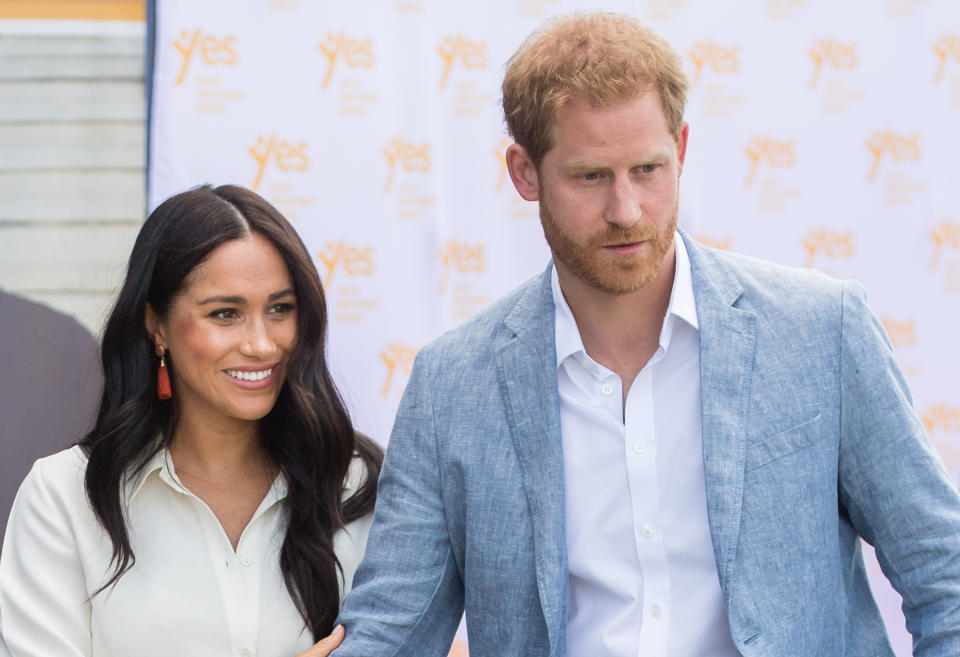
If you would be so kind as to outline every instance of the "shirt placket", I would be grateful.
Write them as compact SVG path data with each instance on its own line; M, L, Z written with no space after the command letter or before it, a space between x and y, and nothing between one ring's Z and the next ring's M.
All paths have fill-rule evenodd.
M640 645L644 648L643 655L666 656L671 614L671 590L665 543L662 532L662 521L657 464L657 447L654 429L653 370L651 361L637 376L630 387L625 406L624 419L625 436L624 450L633 515L635 544L643 576L641 635Z
M262 554L262 543L264 534L260 517L266 510L262 504L242 533L235 552L218 519L208 505L182 484L172 473L172 466L162 473L163 479L181 493L191 498L208 552L212 569L215 573L230 637L230 654L239 657L256 657L257 652L259 625L260 575L261 563L257 555Z

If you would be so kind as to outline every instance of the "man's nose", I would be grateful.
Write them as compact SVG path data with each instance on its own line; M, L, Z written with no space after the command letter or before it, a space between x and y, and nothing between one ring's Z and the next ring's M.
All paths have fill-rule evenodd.
M608 222L622 228L630 228L640 220L642 213L640 203L639 192L628 177L619 177L611 183L604 215L604 219Z

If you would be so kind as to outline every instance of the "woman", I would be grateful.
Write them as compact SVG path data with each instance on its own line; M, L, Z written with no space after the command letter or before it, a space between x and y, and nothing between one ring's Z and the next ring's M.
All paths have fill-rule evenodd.
M75 447L37 462L22 486L12 510L0 562L0 632L12 656L28 655L293 657L297 652L322 656L338 643L343 629L311 649L310 645L331 633L340 602L364 549L382 454L373 442L355 432L329 374L324 353L326 310L320 279L302 242L279 212L255 193L237 186L204 187L168 198L145 222L134 245L124 285L104 331L102 355L105 382L96 425Z

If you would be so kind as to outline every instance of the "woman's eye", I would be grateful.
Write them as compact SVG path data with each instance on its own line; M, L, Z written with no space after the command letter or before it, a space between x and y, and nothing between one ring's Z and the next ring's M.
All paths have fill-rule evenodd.
M223 308L211 312L209 316L220 321L227 321L238 318L239 314L234 308Z
M293 303L284 303L280 303L272 305L268 312L273 315L284 316L288 315L294 310L295 306Z

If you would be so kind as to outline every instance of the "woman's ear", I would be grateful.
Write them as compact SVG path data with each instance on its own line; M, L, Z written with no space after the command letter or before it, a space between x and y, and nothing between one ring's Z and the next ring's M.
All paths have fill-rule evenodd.
M147 303L145 309L145 328L148 335L155 345L166 345L167 343L161 323L158 316L150 304Z

